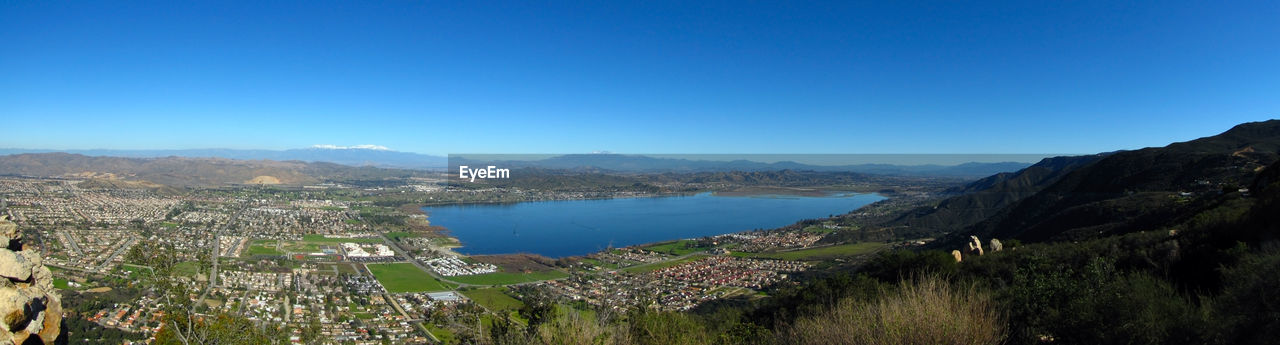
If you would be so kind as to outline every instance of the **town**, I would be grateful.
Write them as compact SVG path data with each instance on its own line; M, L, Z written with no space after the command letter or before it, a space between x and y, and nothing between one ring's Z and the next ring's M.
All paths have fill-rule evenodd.
M482 325L498 317L524 322L519 310L530 295L553 296L563 302L582 302L589 307L622 311L631 308L683 311L719 298L756 296L762 290L812 266L805 261L805 251L825 247L817 241L836 224L791 231L757 231L600 251L587 256L546 261L463 255L452 251L459 243L430 225L429 217L409 209L386 206L379 200L409 192L444 201L477 196L496 199L522 191L513 188L455 189L438 182L415 181L395 187L364 188L334 184L296 188L241 186L190 189L182 192L94 185L77 178L0 178L0 196L5 202L4 212L46 252L45 264L55 272L55 285L80 305L68 305L69 315L100 328L118 331L125 343L147 343L166 328L166 308L181 307L199 317L236 314L261 325L275 328L292 343L418 344L449 343L478 336ZM169 281L185 295L156 290L156 281ZM592 198L592 194L564 195L555 198Z

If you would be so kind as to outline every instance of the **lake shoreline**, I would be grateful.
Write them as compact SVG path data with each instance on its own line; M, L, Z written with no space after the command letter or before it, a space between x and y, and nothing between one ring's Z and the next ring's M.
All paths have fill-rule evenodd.
M692 198L731 198L723 200L754 200L745 203L759 203L761 199L765 203L792 203L785 200L818 201L843 201L854 198L869 198L874 200L858 200L856 207L833 210L828 206L829 211L818 214L799 215L791 214L777 217L787 217L786 222L780 222L776 217L767 221L779 225L766 227L760 226L738 226L735 230L712 233L702 233L684 234L658 239L641 240L637 243L630 240L621 240L624 244L617 247L629 247L644 246L685 239L747 232L782 227L807 219L826 217L830 214L842 214L854 211L888 197L878 193L816 188L769 187L771 188L754 188L715 192L705 191L693 194L640 196L634 197L531 201L511 203L503 202L456 203L424 206L420 208L430 217L435 218L432 208L438 209L446 207L510 205L537 205L543 208L547 205L564 205L555 203L544 203L544 201L585 202L589 201L648 200L679 197ZM464 253L455 249L468 247L467 242L457 234L456 226L449 226L433 219L432 224L447 229L443 235L461 245L447 249L450 254L462 257L479 256L526 255L536 255L552 259L582 257L594 254L612 246L605 246L593 251L583 252L577 249L575 253L560 255L548 255L535 249L524 248L503 252L490 252ZM606 227L593 227L589 224L579 224L573 221L563 224L541 225L545 227L573 227L568 224L596 231ZM625 226L619 226L624 229L611 230L613 235L627 235ZM486 229L493 233L480 238L486 238L493 242L492 237L500 237L505 235ZM791 198L753 198L753 196L784 195ZM519 221L510 227L514 236L518 236ZM766 207L763 211L754 213L767 213L774 210ZM728 213L741 212L736 209L730 209ZM508 228L505 224L491 228ZM555 240L576 237L566 236ZM710 223L719 226L719 221ZM615 239L611 239L607 242L612 244ZM724 215L724 211L716 215ZM618 211L607 209L603 211Z

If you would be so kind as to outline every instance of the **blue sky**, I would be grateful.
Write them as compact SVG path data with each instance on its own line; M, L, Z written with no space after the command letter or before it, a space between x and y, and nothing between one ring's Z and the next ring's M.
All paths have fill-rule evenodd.
M921 3L893 2L598 1L515 4L498 2L350 1L334 2L34 1L0 3L0 117L4 118L0 147L69 149L296 148L320 144L385 146L396 150L437 154L455 152L564 153L603 150L626 153L1087 153L1154 146L1215 134L1239 123L1280 117L1280 2L1098 2L994 1Z

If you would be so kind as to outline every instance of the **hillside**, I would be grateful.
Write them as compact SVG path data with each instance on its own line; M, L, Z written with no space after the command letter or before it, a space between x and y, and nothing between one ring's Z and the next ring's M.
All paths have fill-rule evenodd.
M767 299L726 301L701 307L694 312L705 329L738 329L758 327L773 333L772 343L738 339L738 343L810 344L831 343L831 339L862 339L845 343L876 343L873 339L893 339L879 343L1098 344L1273 344L1279 332L1280 264L1280 190L1280 120L1243 124L1219 135L1161 147L1091 156L1053 158L1016 173L992 176L953 190L964 194L939 201L938 206L909 210L886 221L918 224L975 221L930 246L884 251L863 262L805 273L794 286L778 287ZM910 317L964 309L964 315L997 315L994 322L951 315L918 320ZM970 235L980 236L986 254L963 249ZM933 294L918 287L950 284L953 295ZM987 240L998 237L1004 244L998 250ZM940 323L950 331L932 333ZM698 332L688 327L668 332ZM938 341L962 334L966 339ZM995 333L995 339L972 336ZM951 254L957 248L962 261Z
M0 155L34 153L50 153L59 152L98 157L152 158L175 157L198 158L209 158L214 157L239 160L257 160L323 162L354 166L368 166L390 168L436 170L443 169L446 161L445 157L381 149L354 147L337 147L318 146L309 148L281 150L211 149L151 150L113 150L105 149L83 150L56 150L0 148Z
M1046 180L1047 186L1002 208L991 216L968 227L947 243L955 242L970 235L982 237L1011 238L1025 241L1078 240L1150 229L1178 222L1208 206L1211 197L1249 187L1264 169L1280 159L1280 119L1239 125L1219 135L1169 145L1164 147L1118 152L1063 172L1062 176ZM943 204L958 203L998 188L991 188L948 200Z
M992 216L1005 207L1034 194L1047 187L1075 169L1103 158L1106 154L1082 156L1068 156L1047 158L1027 168L1011 173L1002 173L990 176L949 191L960 195L942 200L936 204L917 208L903 213L882 225L890 227L905 227L927 232L948 232L961 229Z
M237 160L218 158L189 158L185 157L139 158L105 157L62 153L37 153L0 156L0 175L83 178L95 180L98 185L121 185L118 181L133 182L137 185L155 184L178 187L201 186L217 186L235 184L272 184L295 185L312 184L335 179L355 179L412 176L412 172L400 170L365 167L353 167L329 163L306 163L297 161Z

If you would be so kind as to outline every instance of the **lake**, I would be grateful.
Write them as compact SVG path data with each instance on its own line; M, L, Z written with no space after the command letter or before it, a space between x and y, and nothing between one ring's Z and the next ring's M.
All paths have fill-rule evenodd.
M823 196L762 195L746 196L723 196L704 193L693 196L530 202L508 204L472 204L423 207L432 225L446 227L464 246L455 250L467 255L489 254L534 253L554 258L589 254L610 246L617 247L679 239L696 238L759 229L769 229L792 224L800 220L845 213L885 198L875 194L833 193Z

